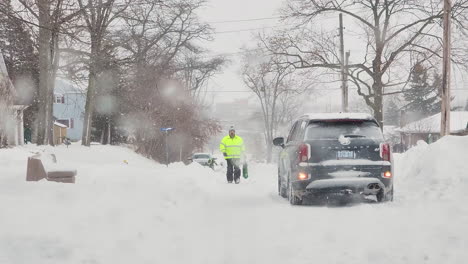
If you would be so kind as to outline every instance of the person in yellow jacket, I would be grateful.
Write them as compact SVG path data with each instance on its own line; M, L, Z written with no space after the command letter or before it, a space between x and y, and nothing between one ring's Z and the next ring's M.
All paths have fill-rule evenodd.
M223 154L226 160L227 164L227 179L228 183L232 183L233 179L237 185L240 181L241 170L240 169L240 161L245 151L243 140L241 137L236 135L234 126L231 126L229 130L229 135L225 136L222 140L220 144L220 150Z

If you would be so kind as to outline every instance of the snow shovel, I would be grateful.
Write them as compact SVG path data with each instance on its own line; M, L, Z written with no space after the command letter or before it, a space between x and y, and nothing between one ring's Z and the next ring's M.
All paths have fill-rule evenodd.
M247 163L244 163L242 169L242 175L246 180L248 177L248 167Z

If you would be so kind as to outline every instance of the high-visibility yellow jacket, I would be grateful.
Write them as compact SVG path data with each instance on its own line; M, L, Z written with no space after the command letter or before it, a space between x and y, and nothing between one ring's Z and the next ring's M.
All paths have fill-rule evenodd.
M220 144L220 150L222 153L226 153L225 159L237 158L241 158L241 156L245 150L243 139L237 135L232 138L228 135L222 139L222 140Z

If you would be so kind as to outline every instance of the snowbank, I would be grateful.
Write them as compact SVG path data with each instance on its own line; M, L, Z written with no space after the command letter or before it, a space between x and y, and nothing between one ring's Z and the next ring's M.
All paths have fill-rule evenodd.
M122 263L198 263L202 264L219 263L345 263L349 264L378 263L464 263L468 256L468 213L467 180L468 163L466 158L468 137L447 137L431 145L420 145L401 155L396 154L396 183L395 202L386 204L364 204L348 207L293 207L277 195L276 165L262 164L249 164L249 179L241 179L241 185L227 184L222 171L214 171L195 163L188 166L178 163L165 166L140 156L128 149L112 146L94 146L90 148L73 145L68 148L60 146L55 148L28 146L0 151L0 263L12 264L35 263L117 264ZM54 151L58 160L77 168L77 184L64 184L53 182L25 182L26 160L34 151Z
M416 147L412 148L404 154L395 154L396 173L396 189L397 195L411 202L422 199L433 202L442 199L448 202L457 202L460 198L465 196L468 189L468 137L449 136L441 139L433 144L429 145L423 141L419 141Z

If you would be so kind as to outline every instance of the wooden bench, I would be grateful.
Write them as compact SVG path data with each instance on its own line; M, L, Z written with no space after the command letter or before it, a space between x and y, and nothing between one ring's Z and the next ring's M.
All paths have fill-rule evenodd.
M75 183L75 178L77 171L73 169L66 168L57 163L56 155L52 154L36 154L28 158L26 181L38 181L44 179L51 181L66 183Z

